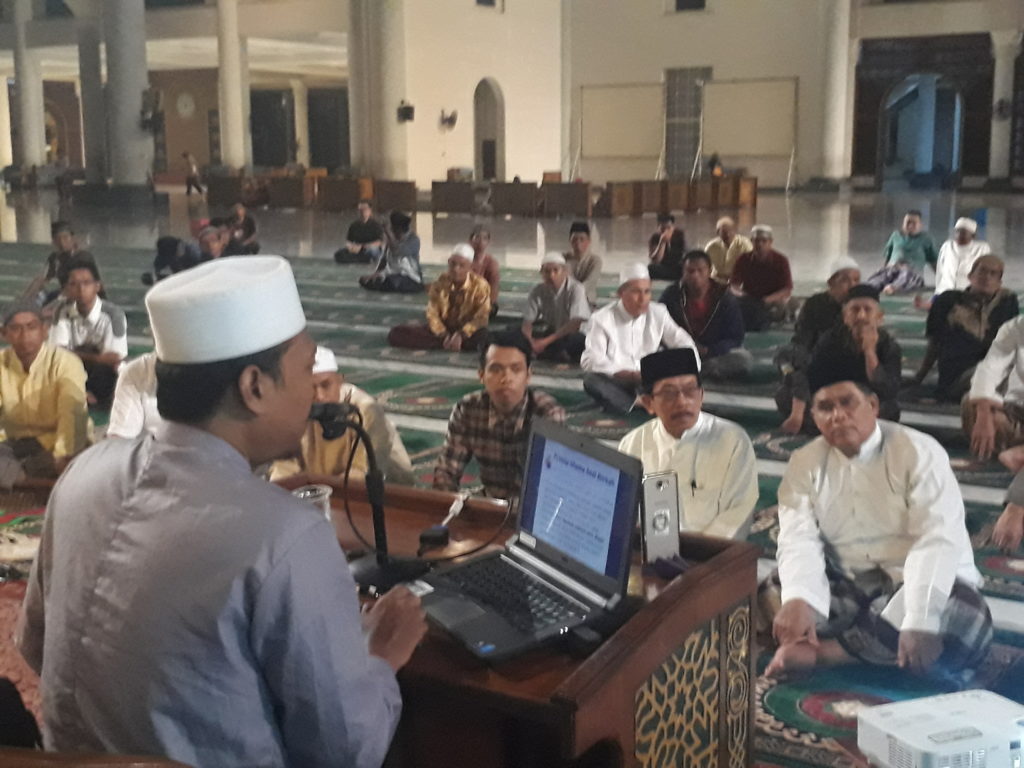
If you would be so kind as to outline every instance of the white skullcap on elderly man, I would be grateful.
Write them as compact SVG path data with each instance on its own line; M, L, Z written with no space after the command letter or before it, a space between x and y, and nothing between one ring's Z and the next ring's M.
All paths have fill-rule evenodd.
M643 279L650 280L650 274L647 265L642 263L632 263L620 270L619 277L618 286L621 287L630 281Z
M973 235L977 233L978 226L976 221L967 217L960 217L955 223L954 230L963 230L967 231Z
M321 346L317 346L316 349L314 366L312 374L334 373L338 372L339 368L337 360L333 351L328 348Z
M848 270L858 270L859 272L860 267L857 261L848 255L844 255L834 260L830 266L829 271L829 279L841 272Z
M474 259L475 252L472 247L467 244L463 243L455 246L451 252L450 257L458 257L471 263Z
M268 350L293 338L306 328L306 320L289 262L278 256L252 256L241 259L217 259L171 276L156 284L146 296L145 301L154 338L157 359L168 364L200 364L230 360Z
M541 263L541 267L551 264L565 266L566 262L564 255L556 251L552 251L546 253L543 257Z

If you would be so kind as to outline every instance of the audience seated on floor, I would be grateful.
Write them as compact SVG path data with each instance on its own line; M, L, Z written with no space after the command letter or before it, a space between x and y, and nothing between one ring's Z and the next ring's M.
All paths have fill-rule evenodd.
M899 667L948 682L963 684L986 655L992 639L992 622L987 604L978 590L981 581L966 528L964 504L946 452L934 438L898 424L879 419L878 397L866 386L837 374L816 380L811 412L822 435L792 454L779 489L778 569L760 587L759 602L779 647L765 672L774 676L820 666L858 662Z
M528 437L535 419L545 419L564 424L565 411L552 396L530 387L533 351L528 339L518 331L501 331L488 336L480 350L479 378L485 389L465 395L454 407L450 417L443 447L434 470L433 487L442 490L459 490L466 465L474 458L479 466L483 494L512 501L519 493L526 458Z
M913 379L913 383L921 384L934 364L938 363L937 395L941 399L959 402L969 389L976 365L985 357L1000 327L1020 313L1016 293L1002 287L1003 263L1000 258L990 254L977 259L969 274L969 287L965 290L950 290L936 296L929 311L926 328L928 345L925 356Z
M585 349L581 361L584 389L604 409L612 413L626 414L634 408L641 384L640 359L664 347L671 349L687 347L697 350L693 338L675 323L664 304L651 302L651 281L645 264L631 264L619 272L618 299L593 314L587 332Z
M385 238L384 230L379 221L375 218L372 203L369 199L361 199L357 205L358 218L349 225L346 235L346 245L334 252L334 261L339 264L376 264L380 258Z
M225 254L225 249L226 243L224 235L220 227L210 224L200 230L197 240L200 256L200 261L207 261L219 258Z
M108 437L134 438L145 432L155 433L157 429L163 422L158 410L156 393L157 385L155 352L148 352L124 364L121 368L118 375L106 433Z
M19 650L40 676L46 749L60 751L136 752L161 755L193 765L378 765L383 762L402 707L395 672L407 662L426 629L417 599L403 588L393 590L361 613L354 582L331 525L305 502L254 475L251 468L292 451L306 426L313 395L312 364L315 352L290 266L278 257L217 260L158 283L145 298L156 347L159 407L167 421L151 440L105 440L77 457L51 495L19 626Z
M230 256L239 255L253 255L259 253L260 247L257 237L257 224L255 219L246 209L244 205L239 203L232 206L231 214L227 220L228 241L225 248L224 255Z
M736 297L730 290L712 279L710 257L703 251L696 250L686 253L682 265L683 271L681 280L668 286L658 300L667 307L672 319L694 339L703 364L702 377L711 380L742 378L749 373L753 364L753 358L749 351L743 348L744 328L742 314Z
M816 381L841 373L844 378L866 385L876 396L882 418L898 422L900 413L898 395L901 384L902 354L899 344L882 326L884 316L877 289L864 283L850 288L843 303L842 322L823 334L813 349L805 371L797 368L776 394L776 401L781 413L789 415L780 428L792 434L802 431L814 434L816 424L807 408Z
M108 409L114 394L118 368L128 353L127 324L124 312L111 302L99 297L102 285L97 267L92 260L73 259L68 265L68 278L65 290L68 299L57 311L49 333L49 343L71 350L81 359L87 373L86 389L91 403Z
M718 282L725 285L729 284L734 266L741 255L749 253L753 250L753 244L750 239L743 235L737 233L735 221L729 217L721 217L716 224L717 237L709 241L704 249L711 259L713 270L712 276Z
M156 240L156 252L152 273L143 273L142 280L145 285L150 285L173 274L196 265L203 260L198 247L179 238L171 236L162 236Z
M317 347L313 373L314 404L340 403L355 406L363 427L369 436L379 465L387 483L400 485L413 485L413 472L411 462L400 437L379 403L365 391L345 381L333 352L325 347ZM277 481L288 479L297 484L321 483L338 484L344 479L347 469L351 478L363 478L368 470L367 452L361 441L355 448L357 438L354 430L348 430L338 439L328 440L324 439L322 424L310 419L301 440L301 449L296 456L275 461L270 470L270 480Z
M51 225L51 234L53 250L48 256L42 273L31 281L22 294L22 298L35 301L45 308L44 317L51 318L63 296L63 290L67 280L67 265L73 258L96 261L90 253L80 248L70 224L59 220ZM51 282L56 279L57 288L51 288Z
M986 241L976 239L978 225L976 221L970 218L962 217L956 221L952 238L943 243L939 252L936 270L935 296L952 289L965 290L969 284L968 275L975 261L982 256L991 253L990 245Z
M591 242L591 232L589 224L584 221L574 221L570 227L570 250L564 254L571 276L584 285L591 308L597 308L597 289L602 269L602 258L590 250Z
M47 341L46 324L38 304L24 300L5 309L3 320L3 338L9 346L0 350L0 431L4 441L0 443L0 487L7 488L27 477L55 477L77 453L86 447L89 437L89 423L86 401L86 373L80 359L70 352Z
M392 211L389 217L391 232L385 232L386 246L373 273L359 278L359 283L364 289L385 292L413 293L422 291L424 287L422 271L420 263L420 239L411 229L412 218L401 211Z
M900 293L918 290L923 287L926 266L936 269L938 256L932 237L923 229L922 213L917 210L910 210L905 214L900 228L892 233L883 250L883 267L868 278L866 282L886 294Z
M1006 450L1024 444L1024 316L1018 316L1004 323L997 333L985 357L977 364L969 392L962 402L961 414L964 431L970 438L971 451L979 458L985 460Z
M773 249L773 235L770 227L763 225L753 227L751 235L754 250L737 257L730 278L730 287L739 298L746 331L753 332L764 330L773 323L784 322L795 312L791 302L793 285L788 258Z
M430 285L425 323L414 322L396 326L389 331L388 342L393 347L422 350L443 349L454 352L475 351L485 339L490 315L490 288L486 281L472 271L473 249L467 244L458 244L448 258L448 269Z
M685 235L684 230L676 225L674 216L670 214L658 214L658 229L649 239L648 248L650 261L649 268L649 273L652 280L663 280L676 281L680 279L682 272L682 261L686 250Z
M671 471L676 474L679 498L679 526L682 531L726 538L745 539L749 531L759 493L756 459L751 440L739 425L702 411L704 393L698 359L693 350L685 348L656 352L641 359L642 388L639 402L654 418L625 435L619 443L618 450L641 459L646 474Z
M500 290L500 267L497 259L487 251L491 241L491 234L489 229L482 225L477 225L472 229L468 241L474 252L472 268L473 272L486 280L490 288L490 300L491 306L490 315L492 319L497 315L499 307L498 302Z
M530 340L534 353L538 358L578 364L587 340L580 327L592 316L584 286L569 275L564 256L556 252L550 252L543 258L540 270L542 282L531 289L521 328L523 335Z

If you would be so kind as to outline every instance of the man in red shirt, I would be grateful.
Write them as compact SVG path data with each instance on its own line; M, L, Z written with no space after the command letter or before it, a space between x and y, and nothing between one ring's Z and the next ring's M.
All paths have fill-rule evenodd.
M771 323L784 321L791 312L791 302L793 285L788 258L773 249L773 235L770 226L756 225L750 234L755 250L739 257L736 262L730 280L731 289L739 298L745 327L748 332L765 330Z

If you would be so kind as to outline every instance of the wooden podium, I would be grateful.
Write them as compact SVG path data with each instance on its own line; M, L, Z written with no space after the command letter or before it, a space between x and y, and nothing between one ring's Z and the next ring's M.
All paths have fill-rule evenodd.
M554 646L491 668L474 657L451 639L434 628L399 675L404 700L403 717L386 764L389 768L576 766L690 766L704 768L730 768L750 765L752 725L752 628L758 549L745 543L682 534L682 554L698 563L670 584L633 568L629 593L645 599L642 608L587 659L574 658L564 647ZM419 532L443 518L455 494L389 486L386 501L390 551L409 554L416 549ZM512 533L511 525L502 526L505 510L491 501L473 499L452 526L452 545L427 557L457 556L491 540L498 546ZM364 490L359 486L349 490L352 519L368 542L373 540ZM334 518L339 540L348 552L362 548L336 496Z

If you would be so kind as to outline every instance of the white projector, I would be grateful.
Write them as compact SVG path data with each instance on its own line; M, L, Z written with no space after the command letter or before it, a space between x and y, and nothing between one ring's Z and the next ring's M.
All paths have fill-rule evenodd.
M972 690L864 708L858 712L857 746L873 764L887 768L1022 768L1022 741L1024 737L1024 707L987 690Z

